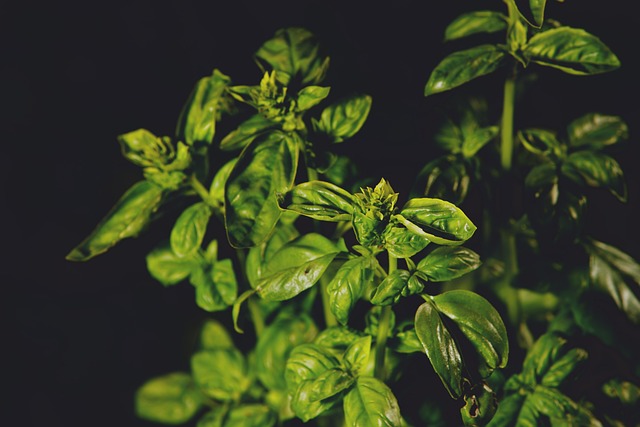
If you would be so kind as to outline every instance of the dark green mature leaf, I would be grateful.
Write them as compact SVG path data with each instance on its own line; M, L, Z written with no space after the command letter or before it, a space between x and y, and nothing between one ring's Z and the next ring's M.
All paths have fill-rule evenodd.
M190 276L192 272L200 268L200 261L196 255L181 257L177 256L172 250L169 245L164 245L156 248L149 253L146 258L146 262L147 268L151 276L165 286L175 285Z
M310 109L321 102L329 95L330 89L329 87L313 86L306 86L299 91L297 95L297 105L296 109L300 112L309 110Z
M351 375L355 377L362 375L368 365L371 347L371 336L367 335L354 341L346 350L343 356L343 363Z
M511 394L500 401L497 412L487 426L490 427L516 426L521 427L537 427L539 424L537 419L538 413L533 409L529 403L530 396L521 394Z
M628 126L620 117L595 113L589 113L571 122L567 128L567 132L569 139L569 144L574 147L589 147L595 149L599 149L616 143L628 137Z
M453 398L459 398L462 394L462 374L463 364L462 357L453 338L443 322L434 302L428 301L420 306L416 312L415 319L415 330L429 360L435 371L442 381L446 389Z
M503 14L493 11L487 11L483 10L466 13L459 16L446 27L445 32L444 40L447 41L458 39L479 33L494 33L502 30L506 30L507 26L507 17Z
M242 404L231 409L224 422L224 427L271 427L276 425L278 420L277 415L266 405L254 403L255 404Z
M393 271L378 285L371 298L371 303L375 305L382 305L380 306L390 305L396 302L399 298L403 289L407 286L411 274L409 271L401 269L397 269Z
M494 369L505 367L508 360L509 350L509 343L505 326L497 310L483 297L473 292L464 290L453 290L434 296L433 300L438 311L453 321L475 349L480 357L479 364L479 373L484 377L489 376Z
M164 191L161 187L147 181L139 181L127 190L116 204L100 222L88 237L66 255L68 261L86 261L105 252L123 239L137 236L149 223L152 215L159 207L163 201Z
M230 78L215 68L211 76L200 79L195 86L191 94L180 115L176 132L177 136L191 146L197 143L202 143L211 144L215 133L215 129L216 121L219 120L221 113L229 109L228 104L226 89L231 82Z
M230 259L224 259L214 263L209 267L202 268L193 272L190 279L196 290L196 302L198 306L206 311L212 312L223 310L232 305L236 299L237 293L237 280L234 272L232 263Z
M563 26L538 33L530 39L524 50L525 57L538 64L559 69L569 74L582 75L589 75L607 72L620 67L620 62L616 55L597 37L581 29L572 28Z
M475 252L467 248L457 246L455 247L438 247L418 263L417 270L423 273L431 281L437 282L453 280L477 269L481 264L479 255Z
M317 180L299 184L295 186L288 192L283 197L279 203L282 208L293 211L297 213L317 220L326 221L350 221L352 216L353 211L354 197L347 191L331 183Z
M562 173L576 182L580 184L585 184L594 187L607 189L617 198L623 202L627 200L627 188L623 172L618 162L613 158L600 152L590 151L579 151L569 155L561 167Z
M316 84L323 80L330 58L320 56L320 46L314 35L304 28L291 27L280 29L276 32L273 38L265 42L255 54L257 59L264 62L277 72L279 78L283 84L287 85L292 78L299 75L303 84Z
M198 202L184 210L178 218L171 232L170 237L171 248L178 257L183 257L195 253L201 246L212 211L211 207L203 202Z
M404 330L396 333L394 337L390 338L389 342L391 347L397 352L402 353L406 353L425 352L424 348L421 343L414 328Z
M484 381L471 387L469 391L465 393L464 397L465 405L460 410L463 421L467 426L485 426L494 416L498 406L498 400L495 393Z
M288 191L293 184L297 167L299 153L295 141L287 134L276 130L259 136L244 149L227 180L225 191L225 224L230 244L235 247L250 247L259 244L270 235L280 215L280 210L277 204L276 194Z
M561 143L557 138L555 133L544 129L527 129L518 132L517 136L519 140L528 151L537 155L548 155L552 153L558 156L561 155Z
M396 258L408 258L415 255L427 246L430 242L426 237L415 234L410 231L404 226L395 224L391 224L384 229L384 246L390 255Z
M266 300L279 301L290 299L314 285L331 263L338 253L345 251L344 241L334 242L317 233L312 233L302 236L286 244L275 253L267 263L262 276L259 280L256 288L260 296Z
M305 314L295 316L281 315L265 329L258 339L255 352L255 368L257 376L264 386L271 390L286 390L285 371L286 361L292 349L301 344L311 342L317 334L317 329L311 317Z
M357 302L363 296L368 283L372 280L374 271L374 260L370 257L361 256L348 260L341 266L327 287L327 291L329 295L329 305L332 312L338 321L343 325L347 323L351 311Z
M494 71L502 64L506 53L497 46L485 44L467 50L459 51L449 55L440 62L432 72L425 87L424 95L427 96L449 90Z
M439 199L429 198L415 198L408 201L401 210L400 215L396 215L396 218L411 231L426 238L435 243L443 245L458 245L471 238L477 228L464 213L464 212L453 204Z
M256 114L251 117L240 124L237 129L231 132L222 139L220 143L220 149L224 151L231 151L241 149L247 145L256 137L261 133L270 129L274 128L276 124L272 121L266 118L261 114Z
M567 339L560 334L553 332L547 332L538 338L527 354L523 366L521 377L524 384L530 387L532 387L539 383L555 362L558 359L568 350Z
M398 403L391 389L384 383L377 378L369 377L360 377L353 388L346 395L343 403L346 425L357 427L369 427L373 426L382 427L401 427L403 423Z
M183 424L192 418L202 405L203 396L195 386L189 373L176 372L147 380L137 391L135 397L135 412L138 417L155 422L167 424Z
M225 401L232 401L236 400L246 391L250 384L250 380L246 374L246 365L242 353L235 349L221 349L217 350L208 350L196 352L191 359L191 370L196 383L206 395L214 399Z
M319 131L332 137L333 142L338 143L352 137L361 129L367 118L371 108L372 102L371 96L367 95L356 95L344 99L325 108L322 113L319 121L312 120L315 131Z
M528 403L533 406L538 413L543 414L553 420L563 420L570 421L573 413L577 412L578 408L575 402L558 390L538 385L535 389L533 393L529 398ZM580 424L568 423L571 425L582 425Z
M566 378L575 370L578 365L588 357L588 353L584 349L578 348L572 348L563 355L553 362L551 366L544 374L540 383L542 386L554 388L559 387Z

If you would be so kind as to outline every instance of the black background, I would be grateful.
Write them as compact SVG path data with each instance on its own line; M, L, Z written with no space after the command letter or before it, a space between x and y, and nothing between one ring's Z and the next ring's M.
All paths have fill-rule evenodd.
M0 5L0 63L2 159L0 191L3 257L2 278L4 328L1 352L10 359L2 365L2 418L10 417L16 426L143 426L151 424L135 418L132 405L133 392L146 378L172 371L187 370L197 327L206 314L194 305L192 288L185 284L165 289L147 275L143 256L170 231L171 220L162 220L138 239L128 239L109 252L86 263L74 263L63 260L68 251L87 235L124 191L141 177L138 169L122 158L115 136L142 127L161 135L172 135L179 111L196 81L218 67L237 84L255 84L261 76L250 55L281 26L304 26L315 32L332 59L328 83L336 93L351 91L372 94L374 102L369 121L347 149L356 154L365 174L388 179L399 193L407 192L411 179L425 163L438 154L431 141L443 104L454 96L447 93L425 98L421 95L430 71L447 53L473 45L474 41L441 42L445 25L460 13L481 8L499 9L502 2L466 0L432 2L401 0L391 2L303 1L187 1L114 0L107 2L20 2ZM629 185L629 201L625 206L606 193L595 193L588 225L595 237L618 246L639 259L637 218L640 211L637 131L640 127L638 38L639 20L627 0L603 1L568 0L563 3L549 2L548 15L567 25L584 28L600 37L619 57L623 66L613 73L587 77L570 76L551 69L538 70L538 79L516 109L516 127L537 126L560 129L579 115L592 111L621 115L630 126L630 139L616 151ZM489 76L468 84L468 90L486 91L498 100L502 97L500 79Z

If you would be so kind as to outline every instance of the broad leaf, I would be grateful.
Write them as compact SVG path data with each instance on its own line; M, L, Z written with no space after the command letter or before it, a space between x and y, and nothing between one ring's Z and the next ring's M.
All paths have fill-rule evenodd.
M493 45L485 44L467 50L459 51L449 55L440 62L432 72L425 87L424 95L427 96L449 90L482 76L491 73L503 64L503 60L505 56L505 52L498 47Z
M200 337L200 348L204 350L219 350L232 349L234 346L232 339L227 331L219 321L211 319L207 319L201 328Z
M280 210L277 204L276 194L288 191L293 183L298 162L298 149L293 139L282 132L274 131L256 137L242 152L226 183L225 194L225 224L230 244L235 247L250 247L259 244L270 235L280 215Z
M458 245L471 238L477 228L465 214L463 211L451 203L439 199L429 198L415 198L408 201L401 210L400 215L396 215L396 218L411 231L426 238L435 243L445 245Z
M359 377L355 385L346 395L343 403L346 425L354 427L369 427L373 426L382 427L400 427L403 423L397 400L389 387L377 378L369 377Z
M236 299L237 293L237 280L234 272L232 263L230 259L224 259L216 262L209 266L205 266L199 270L194 271L190 279L191 283L196 287L196 302L198 306L206 311L212 312L223 310L232 305Z
M371 96L367 95L356 95L342 100L329 106L323 110L319 121L313 120L314 130L324 133L331 136L333 142L338 143L355 135L362 127L367 118L371 108L372 102Z
M340 368L333 368L324 372L312 381L306 382L302 388L298 392L299 396L303 394L307 396L310 402L318 402L332 397L352 386L356 379L352 375Z
M152 215L159 207L163 200L164 192L162 188L147 181L139 181L127 190L116 204L100 222L89 236L71 251L65 258L71 261L85 261L103 253L125 238L136 237L149 223Z
M621 201L626 201L627 197L627 188L622 169L617 161L613 158L600 152L590 151L578 151L568 156L561 168L563 174L580 184L584 184L598 188L604 188L608 190L617 198Z
M325 348L339 350L338 353L342 354L348 347L363 336L361 332L354 329L351 329L345 326L332 326L334 327L329 327L320 332L314 341L314 343Z
M184 210L178 218L170 234L170 241L173 252L179 257L183 257L195 253L201 246L212 211L211 207L203 202L197 202Z
M230 410L224 422L224 427L272 427L276 425L278 421L277 416L268 406L261 404L253 403L255 404L243 404L235 407Z
M310 109L321 102L329 95L330 89L329 87L313 86L306 86L299 91L297 95L297 104L296 109L300 112L305 111Z
M261 133L275 127L275 123L272 121L266 118L261 114L255 114L255 115L246 120L239 125L238 128L231 132L222 139L220 143L220 149L224 151L231 151L241 149L247 145L256 137Z
M459 16L446 27L445 32L444 40L447 41L458 39L479 33L493 33L507 29L507 17L500 13L493 11L488 11L485 10L466 13Z
M341 266L327 287L327 291L329 295L329 306L338 321L343 325L347 323L351 311L359 299L363 297L366 288L373 276L374 271L373 269L374 265L373 261L370 257L361 256L348 260Z
M538 165L531 169L525 179L525 186L531 189L538 190L550 186L557 185L558 180L557 169L557 165L551 161L546 161ZM555 196L552 201L551 205L556 205L558 194L557 187L555 191Z
M536 414L531 412L526 403L528 398L526 395L518 394L511 394L500 401L495 415L489 423L488 427L518 426L527 427L535 427L539 425L536 418Z
M246 375L246 367L243 355L236 349L209 350L196 352L191 359L191 369L194 379L197 384L206 395L214 399L224 401L233 401L238 399L246 391L250 384L250 380Z
M481 263L479 255L470 249L459 246L453 247L445 247L437 247L428 255L418 263L417 270L421 272L431 281L437 282L453 280L477 269Z
M567 128L567 132L569 139L569 144L574 147L580 147L587 146L591 148L598 149L614 144L628 137L628 126L620 117L593 113L589 113L571 122Z
M224 206L224 200L225 188L226 182L237 161L237 158L233 158L222 166L215 174L209 189L209 194L212 201L216 203L221 207Z
M524 50L524 54L526 58L538 64L559 69L569 74L584 75L598 74L614 70L620 66L620 62L616 55L597 37L581 29L566 27L560 27L538 33L530 39Z
M200 268L200 260L194 255L183 257L178 257L172 250L169 245L164 245L156 248L149 253L146 258L146 262L147 268L151 276L157 280L165 286L174 285L189 277L192 272Z
M401 269L397 269L393 271L378 285L371 298L371 304L384 306L393 304L399 299L402 291L407 285L411 274L409 271Z
M390 255L396 258L408 258L415 255L427 246L431 242L424 236L415 234L402 225L391 224L385 228L384 235L384 247Z
M369 361L371 346L371 336L365 336L354 341L346 350L343 356L343 363L349 372L355 377L361 375L367 367Z
M354 198L350 193L335 185L328 182L320 181L311 181L296 185L288 192L284 196L278 204L283 208L314 219L324 221L347 221L351 220L353 210Z
M491 126L476 129L472 134L465 136L462 146L462 155L467 158L471 158L483 147L498 135L499 131L499 126Z
M424 166L418 174L416 178L412 189L410 193L411 197L428 197L446 200L456 205L460 204L465 200L470 184L470 175L464 162L455 157L450 155L441 157L431 161Z
M200 408L202 404L203 396L195 386L190 375L186 373L176 372L159 377L154 378L144 383L137 391L135 397L135 412L138 417L155 422L167 424L183 424L190 420Z

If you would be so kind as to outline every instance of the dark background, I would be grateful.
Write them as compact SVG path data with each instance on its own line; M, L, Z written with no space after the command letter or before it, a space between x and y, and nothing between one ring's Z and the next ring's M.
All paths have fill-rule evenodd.
M66 253L84 238L126 189L141 177L138 168L122 159L116 136L143 126L159 135L172 135L179 111L196 81L217 67L239 84L255 84L261 76L250 55L281 26L305 26L316 33L332 59L329 82L335 94L351 90L372 95L374 102L369 121L347 149L356 154L365 174L387 178L399 193L407 192L411 179L425 163L438 154L431 141L444 105L453 96L447 93L425 98L421 95L430 71L447 53L476 44L473 40L442 44L443 28L462 11L502 8L501 1L452 0L435 2L396 0L392 2L302 1L195 1L114 0L107 2L17 2L0 6L0 86L3 164L0 173L3 261L2 274L4 333L2 352L10 361L3 364L1 418L8 417L18 426L143 426L151 424L134 418L132 402L134 390L149 377L187 368L197 327L207 314L195 306L192 288L186 284L165 289L147 274L143 256L159 241L167 237L172 221L161 221L139 238L125 240L113 250L84 264L64 261ZM538 68L538 79L516 108L516 128L530 125L560 129L581 114L594 111L622 116L630 125L630 139L617 153L629 185L629 203L623 205L607 194L595 194L589 218L595 237L616 245L639 259L637 218L640 211L637 130L640 126L637 44L640 20L625 0L606 1L567 0L563 3L549 2L548 15L567 25L584 28L600 37L620 58L623 68L612 73L588 77L569 76L555 70ZM467 88L501 96L501 80L489 76L469 84Z

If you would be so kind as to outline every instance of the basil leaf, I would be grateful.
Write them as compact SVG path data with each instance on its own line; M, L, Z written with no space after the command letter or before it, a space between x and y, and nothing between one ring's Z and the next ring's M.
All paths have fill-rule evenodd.
M305 382L303 389L298 390L298 395L306 394L310 402L318 402L330 398L351 387L356 380L347 372L339 368L333 368L324 372L312 381Z
M446 27L445 32L444 40L449 41L458 39L480 33L493 33L507 29L507 17L500 13L492 11L483 11L485 10L466 13L459 16Z
M567 132L569 139L569 144L574 147L589 147L595 149L599 149L616 143L619 141L628 137L628 126L620 117L593 113L589 113L571 122L567 128Z
M232 339L224 327L219 321L211 319L206 319L201 329L199 342L201 350L219 350L232 349L234 346Z
M256 114L251 117L240 124L237 129L231 132L222 139L220 143L220 149L224 151L231 151L241 149L247 145L262 132L269 130L275 127L275 123L272 121L266 118L261 114Z
M509 343L505 326L497 310L483 297L473 292L464 290L453 290L434 296L433 300L438 311L453 321L459 328L462 333L469 341L480 357L478 370L484 379L495 369L505 367L508 360L509 348Z
M494 416L498 406L498 401L496 395L490 387L486 383L482 382L481 383L470 387L470 391L466 392L464 398L465 406L460 409L461 416L465 425L472 426L486 425Z
M329 106L322 111L319 121L312 120L314 130L329 135L334 143L338 143L354 136L363 126L369 114L372 103L372 98L368 95L354 95Z
M235 407L230 410L224 422L224 427L274 427L277 423L277 415L266 405L254 403L255 404L243 404Z
M391 225L391 224L385 228L383 236L384 238L384 247L390 255L396 258L408 258L415 255L427 246L430 242L426 237L413 233L403 226Z
M348 322L349 314L357 302L363 295L368 283L372 279L374 271L371 257L361 256L348 260L341 266L327 287L327 291L329 295L329 306L331 311L339 322L344 325Z
M527 354L522 366L523 366L521 375L522 381L526 386L533 387L541 381L544 376L554 363L559 358L567 351L567 339L555 332L547 332L539 337Z
M171 248L178 257L183 257L195 253L201 246L212 211L211 207L203 202L198 202L185 209L178 218L174 226L171 231L170 238Z
M391 305L396 302L400 297L401 292L407 285L411 274L409 271L401 269L397 269L393 271L379 284L371 298L371 303L375 305L385 306L386 305Z
M231 172L235 166L238 158L233 158L222 166L215 174L209 189L209 193L211 201L217 203L220 207L224 206L225 185Z
M118 141L121 147L122 155L134 164L143 167L151 167L159 165L164 165L173 152L173 148L167 140L158 137L146 129L139 129L134 131L118 136Z
M423 352L425 351L416 333L415 328L414 328L396 333L395 336L390 339L390 344L395 351L401 353L408 353Z
M209 350L196 352L191 358L191 370L196 383L206 395L214 399L224 401L233 401L239 399L242 394L246 391L250 384L250 380L246 375L246 367L243 355L236 349L221 350Z
M310 181L295 186L288 192L283 197L280 202L280 207L314 219L324 221L351 221L353 210L354 198L350 193L335 185L328 182L320 181Z
M562 383L577 367L581 363L588 357L588 353L584 349L578 348L572 348L554 362L551 366L544 374L540 383L542 386L554 388L559 387Z
M568 156L561 166L561 170L563 174L579 184L583 184L598 188L606 188L618 199L623 202L627 200L627 188L622 169L617 161L611 157L602 153L593 151L578 151Z
M427 96L449 90L482 76L491 73L500 67L503 63L505 52L498 47L493 45L485 44L467 50L459 51L449 55L440 62L432 72L425 87L424 95Z
M451 203L439 199L429 198L415 198L408 201L401 210L400 215L396 215L397 219L411 231L426 238L435 243L445 245L458 245L471 238L477 228L464 213L464 212Z
M518 425L534 427L538 425L535 413L531 414L531 409L527 403L528 397L527 395L517 394L512 394L505 397L499 402L498 409L495 415L487 425L489 427L515 426Z
M450 395L455 399L462 395L462 372L463 366L462 357L453 338L443 322L433 301L427 301L417 309L415 317L415 330L428 358L436 373L440 378Z
M439 282L453 280L477 269L481 263L479 255L475 252L467 248L458 246L456 247L438 247L418 263L417 270L424 274L430 281Z
M70 261L86 261L105 252L123 239L137 236L149 223L152 215L159 207L163 200L164 192L162 188L147 181L139 181L127 190L117 203L99 223L89 236L67 254L66 259Z
M364 372L369 362L371 346L371 336L365 336L354 341L346 350L343 356L343 363L351 375L357 377Z
M544 187L557 184L558 180L557 167L555 163L550 161L546 161L538 165L531 169L525 179L525 185L529 188L536 190L538 190ZM555 205L557 201L557 190L556 192L555 200L551 205Z
M320 332L314 341L315 344L319 346L334 350L340 350L336 352L341 354L353 343L363 336L361 332L356 330L351 329L345 326L332 326L334 327L329 327Z
M311 342L318 332L312 318L305 314L295 316L281 315L265 329L258 339L255 351L255 370L259 379L268 390L286 390L285 372L286 362L291 351L297 346L304 343Z
M562 154L561 144L558 140L555 133L544 129L527 129L518 132L517 136L519 140L528 151L534 154L545 156L552 153L558 156Z
M477 129L470 135L465 135L465 137L462 146L462 155L466 158L471 158L483 147L498 135L499 131L499 126L491 126Z
M178 257L171 249L169 245L164 245L154 249L147 255L146 260L147 268L151 276L165 286L175 285L190 276L192 272L200 268L200 260L194 255L183 257Z
M226 409L222 407L216 407L203 415L198 421L196 427L224 427L224 419L227 413Z
M150 421L168 424L183 424L190 420L202 406L203 397L194 384L190 374L180 372L176 372L147 380L137 391L135 397L135 411L137 416Z
M398 427L402 425L402 419L397 401L393 393L389 387L377 378L369 377L360 377L353 388L346 395L343 403L346 425L357 427L382 426L389 427Z
M620 66L620 62L616 55L597 37L583 30L569 27L560 27L538 33L530 39L523 52L526 58L541 65L556 68L570 74L581 75L592 75L612 71Z
M302 112L310 109L321 102L329 95L330 89L329 87L311 86L306 86L299 91L297 95L297 111Z
M225 189L225 225L230 244L235 247L249 247L254 246L265 240L271 233L280 215L280 210L277 204L276 194L285 192L290 189L293 183L298 162L298 150L292 138L280 131L273 131L257 137L243 150L235 166L228 177Z
M215 127L216 121L220 119L221 113L229 110L226 89L231 82L230 78L215 68L211 76L200 79L196 84L187 102L181 111L176 132L178 139L184 140L188 145L192 146L197 143L202 143L211 144L215 133Z
M418 174L414 182L410 195L412 197L428 197L446 200L456 205L460 204L465 200L470 184L470 177L465 164L454 156L444 156L431 161L424 166Z
M231 260L225 259L214 263L209 267L204 267L193 272L190 281L196 287L196 304L201 308L209 312L220 311L225 309L233 304L237 296L237 282Z

